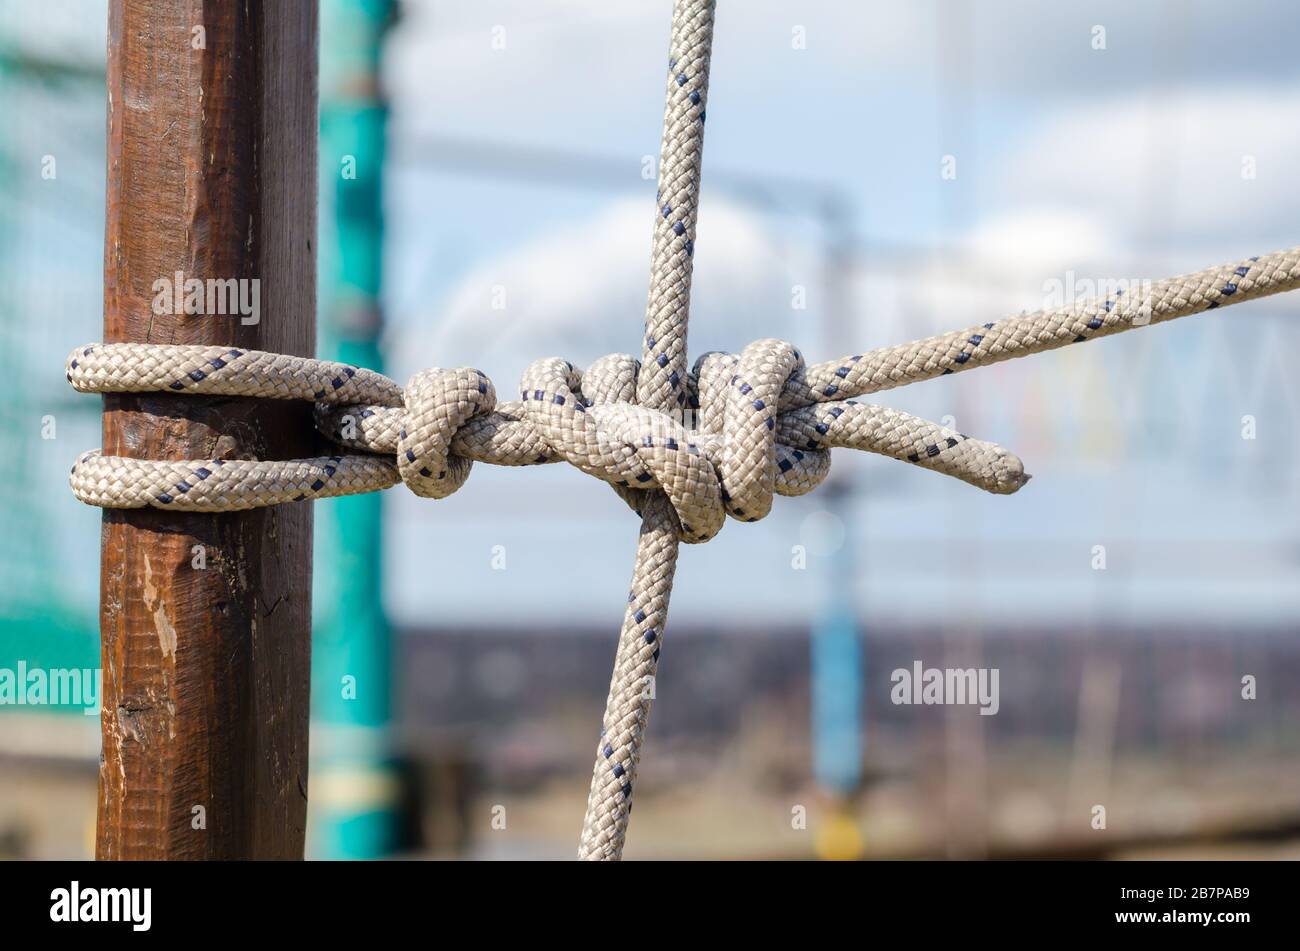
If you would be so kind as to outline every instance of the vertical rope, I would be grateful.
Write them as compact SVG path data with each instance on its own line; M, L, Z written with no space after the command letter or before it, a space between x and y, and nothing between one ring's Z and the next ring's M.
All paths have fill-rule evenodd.
M687 361L687 333L709 69L714 20L714 0L677 0L674 7L650 278L637 403L671 413L684 408Z
M686 404L687 334L707 92L715 7L715 0L676 0L674 7L651 266L641 366L637 386L637 403L680 416ZM655 678L678 553L678 520L662 491L647 492L633 576L601 732L578 856L588 860L620 860L632 804L633 787L655 684Z
M638 543L636 561L607 701L578 855L585 860L620 860L632 804L632 792L649 710L654 696L657 665L679 547L676 519L662 491L655 490L646 505Z

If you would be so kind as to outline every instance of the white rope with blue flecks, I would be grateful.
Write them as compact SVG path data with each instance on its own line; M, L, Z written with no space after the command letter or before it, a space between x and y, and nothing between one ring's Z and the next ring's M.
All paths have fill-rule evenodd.
M1125 295L1015 317L808 367L792 345L771 339L752 343L739 355L707 353L686 371L686 334L713 12L713 0L677 0L675 9L643 360L617 354L598 361L583 374L561 359L538 360L523 375L520 401L498 404L492 383L476 369L422 371L404 389L378 373L327 361L218 346L91 344L68 357L67 378L79 392L150 392L313 400L317 429L353 452L289 461L234 460L160 461L84 454L69 479L76 497L93 505L219 512L384 489L402 481L418 494L442 499L464 484L474 460L505 466L565 461L609 483L643 516L636 560L578 854L589 859L621 858L680 541L703 542L718 532L726 515L752 522L769 512L773 494L798 495L815 488L829 471L829 449L838 446L877 452L959 478L994 493L1013 493L1027 480L1019 460L1007 451L897 411L853 402L851 398L1300 287L1300 247L1149 284Z
M714 0L676 0L673 10L649 286L642 351L642 367L634 397L638 404L681 419L688 400L686 381L689 310L715 6ZM619 860L622 854L648 714L655 695L655 680L679 550L679 519L666 492L644 492L636 558L600 734L578 852L580 860ZM724 441L744 428L750 417L726 389ZM747 498L772 483L771 457L763 461L767 471L733 486ZM738 453L726 442L717 469L738 472ZM718 504L730 508L737 496L720 483ZM780 390L768 394L774 406Z
M219 512L381 490L403 482L423 497L444 498L465 482L471 461L521 467L565 461L613 485L639 511L646 489L665 488L682 523L682 541L704 542L722 527L724 492L742 496L747 471L726 453L729 380L743 358L707 353L686 380L690 406L696 407L697 425L689 430L667 415L632 403L641 363L626 354L601 358L585 374L558 358L536 361L523 376L520 400L497 404L492 382L476 369L428 370L417 374L405 389L378 373L332 362L227 347L135 344L91 344L68 357L67 378L81 392L156 392L314 400L316 429L340 446L367 452L294 460L150 460L86 453L75 463L70 482L78 499L97 506ZM779 409L772 431L771 481L775 494L794 496L813 490L829 472L831 447L872 451L947 474L994 493L1013 493L1026 480L1020 460L1004 449L886 407L836 400ZM780 341L760 341L745 350L755 355L790 346ZM743 509L733 515L753 520Z

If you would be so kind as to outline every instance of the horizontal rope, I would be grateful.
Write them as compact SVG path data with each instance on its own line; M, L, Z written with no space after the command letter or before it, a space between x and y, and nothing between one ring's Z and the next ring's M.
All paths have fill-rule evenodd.
M223 511L379 490L404 480L421 494L443 497L463 483L472 461L515 467L565 461L615 486L639 512L645 489L666 489L683 523L682 540L702 541L716 533L725 515L755 521L770 508L772 494L801 495L816 487L829 471L829 448L867 450L940 472L994 493L1014 493L1026 480L1021 462L1007 450L888 408L851 402L848 398L1249 300L1300 286L1300 249L1295 248L1151 284L1146 291L1020 316L805 368L799 352L781 341L758 341L739 356L712 352L701 357L683 383L684 401L696 411L696 427L689 430L662 412L633 404L641 364L627 355L599 359L584 375L564 360L538 360L523 375L520 400L496 405L492 383L476 369L423 371L405 389L381 374L340 363L219 346L92 343L68 357L67 380L80 392L148 392L313 400L317 428L342 446L388 456L351 454L289 461L216 460L154 461L87 453L74 466L70 481L77 498L104 507ZM408 421L415 436L403 440Z
M1112 297L1098 297L1057 308L1046 309L811 366L802 378L791 378L782 397L782 407L863 395L1098 338L1287 291L1300 287L1300 246L1147 284Z
M73 492L82 502L106 508L137 508L149 506L185 511L235 511L315 498L344 496L382 490L402 481L394 463L379 456L348 455L281 461L212 460L203 462L139 460L93 452L82 455L73 471Z
M67 381L79 392L111 393L154 392L181 394L238 396L394 406L402 406L403 388L382 374L336 362L222 346L117 343L112 344L95 343L73 352L67 362Z
M642 373L621 401L645 407L681 422L692 401L687 370L690 302L715 8L715 0L674 0L649 280L642 341ZM625 497L642 516L637 553L596 755L578 851L580 860L615 860L620 859L651 700L644 686L655 677L683 531L680 522L682 513L671 488ZM721 456L710 460L723 482L734 481L738 462L732 446L725 444ZM725 415L735 427L751 416L725 398ZM710 512L741 504L732 494L723 491ZM745 489L749 492L766 490L770 505L772 476ZM772 441L763 433L754 449L761 453ZM772 356L788 358L788 344L773 348ZM766 468L771 473L772 456L769 451ZM774 394L766 394L775 412Z
M882 454L952 476L994 493L1015 492L1026 480L1020 460L1001 448L892 409L838 400L773 414L755 395L757 385L774 404L787 376L763 369L772 352L785 352L792 369L800 365L794 349L781 341L761 341L745 350L753 366L742 367L742 357L711 353L700 360L686 385L701 424L691 431L661 412L622 401L636 389L640 363L625 354L601 358L584 375L564 360L537 360L523 376L520 400L496 406L493 384L477 369L429 370L416 375L404 391L382 375L331 362L244 350L186 345L96 344L81 348L68 359L68 379L79 392L162 392L316 400L315 422L319 431L342 446L370 453L284 461L207 460L153 461L86 453L74 465L70 482L78 499L102 507L224 511L380 490L404 481L422 496L446 497L466 481L472 461L519 467L565 461L615 486L639 512L646 489L666 489L683 524L682 540L703 541L717 533L725 514L751 522L766 514L771 494L802 495L819 485L830 469L829 448L844 447ZM726 433L728 414L748 419L748 431ZM359 396L384 402L354 404ZM743 441L745 453L728 451Z

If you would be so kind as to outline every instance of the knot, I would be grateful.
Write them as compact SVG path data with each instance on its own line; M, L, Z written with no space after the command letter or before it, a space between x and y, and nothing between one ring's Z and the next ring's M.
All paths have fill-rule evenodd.
M571 464L610 483L640 515L647 488L662 488L679 518L681 541L695 543L709 540L721 529L726 516L754 522L769 514L774 494L797 495L813 490L829 473L830 457L817 438L808 438L804 417L791 413L784 421L778 414L781 396L788 382L803 370L803 359L791 343L767 338L751 344L738 356L709 352L698 359L686 383L686 403L697 419L692 430L663 412L633 403L641 363L629 355L609 355L595 362L584 377L568 361L541 360L528 367L522 382L523 410L555 452ZM820 435L829 434L829 427L814 423Z
M663 489L678 517L682 541L704 542L716 535L724 523L723 489L715 466L693 432L667 414L633 403L640 363L629 355L617 354L597 359L584 378L569 362L556 359L542 359L529 366L520 384L524 413L552 449L568 463L611 484L640 515L647 488Z
M766 517L771 508L778 470L786 474L798 468L801 475L813 481L802 491L809 491L823 480L829 470L829 453L812 444L806 452L790 448L778 456L777 413L780 397L788 381L805 367L799 351L784 340L766 339L749 344L738 358L729 354L709 353L698 359L692 372L698 384L702 431L715 432L721 428L723 444L719 467L728 515L748 522Z
M405 409L404 422L399 430L396 450L398 469L402 480L416 495L438 499L445 498L459 489L467 479L472 465L472 459L450 453L453 437L472 417L495 410L496 396L493 384L482 372L471 368L461 368L448 371L432 368L415 374L402 392Z
M665 413L634 403L640 364L632 355L615 354L600 358L584 374L567 361L551 358L535 361L522 376L519 401L498 406L491 382L478 369L427 370L415 375L403 391L404 407L317 405L317 428L336 441L356 448L395 453L401 480L419 495L443 499L465 483L474 457L507 466L563 461L610 484L640 514L649 489L662 488L677 514L682 541L698 544L715 536L727 517L756 522L770 512L774 494L800 495L818 486L830 470L829 452L822 447L831 427L798 410L779 415L780 399L789 381L803 370L803 358L789 342L761 339L737 355L706 353L696 363L686 385L686 408L696 416L694 429ZM847 404L822 404L817 411L838 419Z
M654 489L662 489L677 516L681 541L704 542L719 532L727 516L753 522L770 512L774 495L800 496L818 486L829 472L832 446L871 451L959 478L990 492L1014 493L1027 479L1018 458L1001 448L894 410L840 398L865 389L852 375L861 357L806 368L797 349L781 340L759 340L736 355L710 352L700 357L681 385L681 417L635 403L640 362L620 353L598 359L584 374L560 358L535 361L523 375L519 400L498 404L491 380L473 368L417 372L405 388L372 371L327 361L225 347L178 345L97 344L78 349L68 360L68 379L85 392L158 392L312 400L316 427L334 442L363 452L294 460L143 460L90 453L78 460L69 479L79 499L105 507L225 511L379 490L403 480L417 495L444 499L466 482L473 460L516 467L564 461L608 483L640 514Z

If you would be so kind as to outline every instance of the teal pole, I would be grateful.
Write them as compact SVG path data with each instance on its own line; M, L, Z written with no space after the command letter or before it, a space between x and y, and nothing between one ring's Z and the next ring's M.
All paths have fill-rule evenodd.
M399 779L390 736L392 712L392 638L382 602L382 502L378 493L317 502L315 590L317 594L313 668L313 756L310 780L309 853L318 858L369 859L391 854L398 844ZM323 357L382 371L380 350L383 231L382 188L387 110L379 90L381 43L392 14L391 0L321 0L320 163L321 203L319 247L320 352Z
M855 548L851 486L834 472L823 488L829 509L844 525L844 543L829 565L825 607L815 620L811 634L811 712L814 775L821 788L829 795L829 812L815 841L817 855L824 858L853 859L862 857L865 842L852 804L862 784L864 768L863 750L867 709L863 693L866 665L866 644L860 636L855 591L858 569ZM821 215L826 234L826 307L823 327L831 353L844 336L848 298L851 239L849 204L838 198L823 203Z

